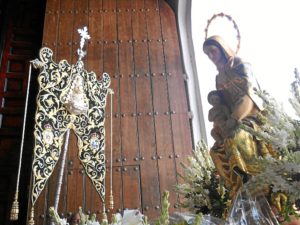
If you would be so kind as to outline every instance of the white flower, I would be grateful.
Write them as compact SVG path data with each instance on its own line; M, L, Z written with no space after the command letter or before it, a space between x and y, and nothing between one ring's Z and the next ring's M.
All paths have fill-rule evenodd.
M143 223L143 216L140 212L139 210L124 210L124 213L121 225L142 225Z
M68 223L66 218L62 219L59 219L59 225L69 225L69 223Z
M101 224L97 221L87 221L87 225L99 225Z
M110 225L121 225L122 223L122 215L119 213L112 215L114 216L114 220L116 220Z

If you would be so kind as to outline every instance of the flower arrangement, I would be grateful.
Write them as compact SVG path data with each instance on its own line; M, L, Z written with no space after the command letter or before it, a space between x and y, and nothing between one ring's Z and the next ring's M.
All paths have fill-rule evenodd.
M162 209L160 217L155 221L149 223L147 217L142 214L139 210L135 209L128 209L123 211L123 216L119 213L112 215L111 222L110 224L106 221L101 223L96 220L96 215L94 214L90 217L82 212L82 207L79 207L78 215L79 215L78 221L76 221L79 225L148 225L152 224L159 225L201 225L201 217L196 215L188 217L189 219L182 214L177 214L176 218L170 216L168 211L170 204L168 200L169 192L165 191L163 194L162 205ZM49 208L50 215L55 225L69 225L66 219L61 219L58 214L56 210L52 207Z
M300 120L294 119L285 112L282 106L277 103L275 99L270 96L266 91L257 90L257 95L263 99L265 109L261 116L261 120L263 124L260 131L257 132L248 127L241 125L241 129L245 129L273 146L276 151L278 158L267 157L258 161L264 168L263 172L253 177L246 185L250 191L257 191L269 189L270 194L269 199L279 212L279 216L286 220L292 215L298 216L300 208L300 142ZM293 97L289 101L292 105L298 117L300 117L300 94L299 90L300 82L300 77L297 69L295 69L295 81L291 84Z
M277 211L278 218L283 221L288 221L295 216L297 219L300 209L300 120L294 119L286 113L281 105L265 91L256 90L259 97L263 99L265 110L260 114L261 128L258 132L250 127L239 123L239 128L247 131L253 134L257 139L262 140L270 144L274 149L274 155L258 159L258 162L263 169L261 173L253 177L244 185L243 189L247 189L251 194L264 193L273 207L273 211ZM201 141L193 152L193 156L189 158L189 165L182 164L185 173L181 175L185 183L176 185L175 189L185 200L179 205L197 213L209 214L221 218L226 210L228 199L226 195L226 191L215 174L215 169L213 164L210 159L209 148ZM295 81L291 84L293 97L289 101L295 110L297 116L300 117L300 77L298 72L295 68Z
M193 155L188 157L189 165L182 163L183 170L183 174L178 174L183 179L185 183L175 185L175 191L183 196L183 202L178 203L180 207L187 208L192 212L197 214L200 213L206 214L210 214L217 217L222 217L227 207L228 196L228 192L220 181L219 177L216 173L216 170L209 153L209 149L207 145L201 140L196 146L196 147L193 151Z
M105 220L101 222L97 221L96 217L96 213L91 216L87 214L83 213L82 207L79 207L78 214L79 216L76 222L79 225L149 225L147 221L147 217L141 214L139 210L131 209L124 210L123 215L123 217L120 213L114 214L112 215L111 224L110 224ZM65 218L60 218L56 210L52 207L50 207L49 210L50 215L54 223L54 224L59 225L69 225L69 224Z

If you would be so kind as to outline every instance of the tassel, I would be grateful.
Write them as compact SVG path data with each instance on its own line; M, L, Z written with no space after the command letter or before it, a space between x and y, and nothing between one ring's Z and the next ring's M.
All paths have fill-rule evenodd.
M109 209L113 209L114 207L113 193L111 189L110 191L109 202Z
M19 210L18 195L18 191L17 193L16 191L15 196L12 206L10 214L10 220L14 221L18 220Z
M34 219L34 207L32 207L31 210L30 219L29 217L28 225L34 225L35 224Z
M102 219L102 223L100 223L105 225L108 224L107 214L106 213L105 205L103 202L103 206Z

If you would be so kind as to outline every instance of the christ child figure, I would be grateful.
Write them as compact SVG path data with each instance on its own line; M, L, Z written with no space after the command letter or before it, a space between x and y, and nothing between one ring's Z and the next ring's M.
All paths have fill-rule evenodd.
M209 111L208 116L208 120L213 123L213 127L211 131L211 136L214 138L215 142L214 146L217 147L223 144L224 140L227 136L226 132L227 122L229 118L230 120L231 114L229 109L224 103L223 98L222 91L218 90L215 90L208 93L208 101L212 106L212 107Z

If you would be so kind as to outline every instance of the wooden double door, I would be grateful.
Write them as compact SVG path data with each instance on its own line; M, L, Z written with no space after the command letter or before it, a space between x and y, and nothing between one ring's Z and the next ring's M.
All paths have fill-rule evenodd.
M173 191L173 186L180 181L177 175L182 170L180 163L185 162L193 147L191 124L191 114L189 106L186 82L187 78L183 66L175 14L166 1L162 0L47 0L44 15L43 32L42 45L53 49L55 62L65 59L70 63L75 63L78 59L77 54L80 38L77 29L87 26L91 38L88 42L87 49L87 55L84 59L85 67L88 71L94 71L100 80L103 72L109 73L112 80L111 87L115 92L112 103L113 115L111 119L110 112L111 100L107 99L106 118L106 157L107 175L106 182L107 204L110 190L110 173L112 167L112 184L114 199L114 209L106 211L110 214L127 209L137 208L151 219L155 218L160 214L162 193L167 189L170 193L170 213L179 210L176 205L178 198L177 194ZM78 152L76 136L71 132L67 156L59 205L59 213L66 218L76 211L80 205L88 213L97 213L97 218L101 219L102 203L78 159ZM36 224L47 224L49 220L48 208L53 205L56 191L57 176L60 166L60 160L53 174L50 178L47 185L35 205L35 218ZM7 94L4 83L8 76L6 72L1 72L1 83L2 99L6 98ZM33 145L32 140L26 149L27 155L26 163L30 164ZM113 124L112 134L113 158L110 157L110 122L112 118ZM8 117L15 114L10 110L7 116L3 118L1 127L3 131L5 123L13 124L12 120L8 123ZM26 87L26 68L24 73L20 92L25 93ZM15 126L21 129L23 97L20 104L19 123ZM28 127L28 136L32 138L33 126ZM1 71L7 71L4 66L5 61L2 57ZM27 174L23 185L29 185L29 178ZM36 82L33 77L34 94L37 90ZM8 108L6 103L1 107L2 113ZM10 138L1 136L2 144ZM13 137L14 141L20 141L20 135ZM35 98L32 93L31 101L34 105ZM35 51L30 57L38 58ZM27 167L26 173L30 174L30 166ZM16 95L16 91L12 90L10 95ZM9 142L8 150L14 145ZM4 53L9 50L4 49Z

